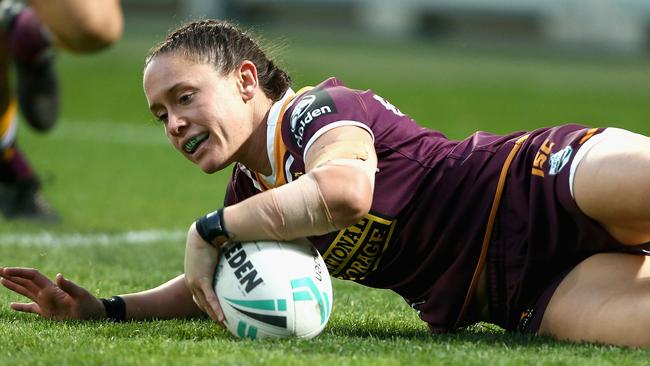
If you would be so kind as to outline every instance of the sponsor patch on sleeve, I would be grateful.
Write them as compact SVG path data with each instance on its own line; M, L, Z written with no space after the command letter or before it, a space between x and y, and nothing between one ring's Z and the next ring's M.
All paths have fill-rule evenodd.
M291 137L299 148L303 148L304 142L305 129L316 119L321 116L338 112L334 103L330 95L325 90L320 90L313 93L310 93L302 97L296 104L292 112L290 119Z

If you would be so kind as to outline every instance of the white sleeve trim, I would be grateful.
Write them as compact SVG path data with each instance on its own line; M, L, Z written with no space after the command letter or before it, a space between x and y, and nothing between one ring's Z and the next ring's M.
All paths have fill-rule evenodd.
M346 126L356 126L362 128L368 132L371 136L373 143L374 143L375 138L373 133L369 126L357 121L347 120L342 120L340 121L334 122L327 125L318 130L310 139L305 146L303 154L303 161L307 162L306 161L306 157L308 152L312 145L320 136L329 131L335 128Z

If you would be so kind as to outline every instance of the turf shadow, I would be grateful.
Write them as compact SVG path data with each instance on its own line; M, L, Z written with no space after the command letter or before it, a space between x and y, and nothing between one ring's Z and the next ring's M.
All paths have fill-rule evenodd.
M481 324L447 333L433 334L426 327L418 328L401 328L382 323L371 325L365 324L362 328L347 322L339 322L328 327L325 332L335 335L362 339L395 340L399 339L430 342L440 344L453 344L466 343L485 344L493 346L505 346L509 348L542 348L547 346L574 348L576 343L559 341L550 337L512 332L506 332L502 329L490 324Z

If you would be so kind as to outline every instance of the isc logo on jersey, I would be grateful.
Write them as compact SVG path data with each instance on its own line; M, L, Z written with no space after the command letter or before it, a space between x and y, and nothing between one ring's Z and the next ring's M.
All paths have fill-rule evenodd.
M215 273L214 286L226 319L226 326L233 335L242 338L290 337L313 338L322 331L327 323L332 309L332 287L327 268L320 255L312 245L302 243L268 241L262 242L232 243L225 246Z
M319 92L303 96L293 109L290 119L290 125L293 138L298 147L303 147L303 139L306 127L316 118L323 115L336 112L336 109L332 99L325 91L317 91Z

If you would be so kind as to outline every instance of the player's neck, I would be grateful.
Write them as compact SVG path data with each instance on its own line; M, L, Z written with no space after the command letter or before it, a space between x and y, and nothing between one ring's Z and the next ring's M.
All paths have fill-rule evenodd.
M267 120L273 102L265 96L262 98L256 98L258 101L254 109L254 120L252 132L250 138L244 146L244 151L242 151L242 159L238 160L248 168L266 176L272 174L272 168L267 151Z

